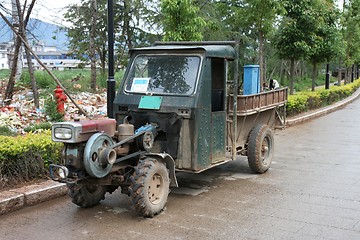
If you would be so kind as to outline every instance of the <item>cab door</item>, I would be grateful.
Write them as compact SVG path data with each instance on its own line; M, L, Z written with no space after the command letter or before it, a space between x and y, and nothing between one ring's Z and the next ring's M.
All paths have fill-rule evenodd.
M212 163L220 162L225 160L226 148L226 138L227 134L226 123L226 110L225 106L226 102L226 85L227 67L227 63L226 59L218 58L213 58L211 61L211 129L211 159Z

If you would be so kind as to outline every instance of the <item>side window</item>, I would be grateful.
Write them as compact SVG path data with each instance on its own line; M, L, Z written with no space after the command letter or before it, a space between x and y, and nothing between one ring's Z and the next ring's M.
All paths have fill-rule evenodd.
M213 58L211 61L211 71L212 91L211 96L212 112L220 111L224 111L225 107L225 84L226 64L225 59L217 58Z

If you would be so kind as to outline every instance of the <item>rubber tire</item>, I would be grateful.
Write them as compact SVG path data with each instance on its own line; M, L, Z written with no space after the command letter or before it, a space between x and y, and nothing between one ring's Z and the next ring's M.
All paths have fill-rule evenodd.
M97 185L89 185L71 184L67 184L68 189L68 193L72 200L72 202L79 206L83 208L87 208L92 207L99 204L101 200L105 199L105 195L107 191L107 186Z
M170 181L168 169L166 167L163 163L153 158L146 158L145 160L140 160L133 174L130 178L131 181L129 189L131 199L133 208L141 215L144 217L152 217L160 213L164 208L168 198ZM159 192L159 199L154 200L153 202L150 198L155 195L153 190L150 194L150 189L154 189L156 193ZM157 185L155 189L150 187L156 181L160 181L160 185Z
M254 127L251 131L249 138L248 145L248 161L250 169L254 172L261 174L266 172L270 167L272 161L274 149L274 140L273 133L267 125L259 124Z

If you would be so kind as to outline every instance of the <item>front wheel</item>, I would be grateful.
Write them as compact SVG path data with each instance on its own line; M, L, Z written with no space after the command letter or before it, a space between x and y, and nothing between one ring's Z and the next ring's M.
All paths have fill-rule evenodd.
M254 173L259 173L261 174L266 172L270 167L272 161L274 148L274 140L272 132L267 125L258 124L251 131L248 144L248 160L249 166Z
M105 198L106 190L107 192L107 187L105 186L91 184L87 185L79 184L67 184L67 186L69 190L69 196L71 197L72 201L72 202L81 207L85 208L92 207L98 204L99 204L99 202Z
M152 217L160 213L163 209L166 203L168 197L169 191L170 180L168 171L165 165L161 162L155 159L151 158L147 158L139 161L131 178L131 184L129 188L130 193L130 197L132 201L132 205L138 213L145 217Z

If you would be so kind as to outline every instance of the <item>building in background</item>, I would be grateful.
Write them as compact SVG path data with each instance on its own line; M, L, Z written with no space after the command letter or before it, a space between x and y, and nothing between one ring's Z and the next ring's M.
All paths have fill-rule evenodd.
M11 46L14 44L10 43L0 43L0 69L9 69L9 55L11 51Z
M73 55L63 51L58 51L55 46L47 46L42 43L31 44L31 48L34 52L47 67L52 70L60 70L78 68L82 61L78 59ZM13 42L9 42L7 43L0 43L0 69L9 69L10 64L10 60L11 48L13 46ZM35 70L40 70L44 68L38 63L36 59L32 56L32 60L33 64ZM25 53L22 53L22 62L24 67L27 68L28 64Z

